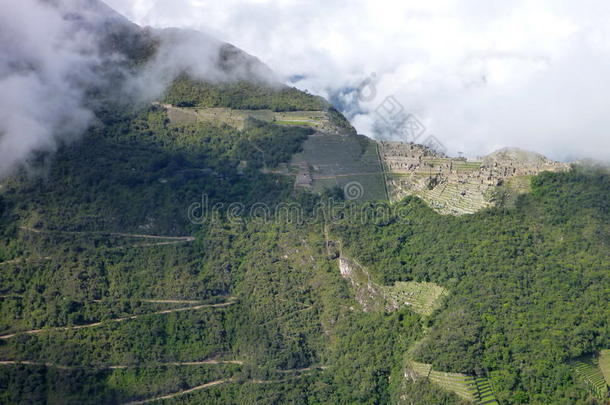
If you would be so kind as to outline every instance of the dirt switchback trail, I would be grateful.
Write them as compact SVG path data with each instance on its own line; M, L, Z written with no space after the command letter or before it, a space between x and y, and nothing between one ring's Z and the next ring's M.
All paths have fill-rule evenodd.
M89 231L53 231L41 230L29 227L21 226L20 229L30 232L37 233L53 233L76 234L96 234L135 238L154 240L158 240L161 242L157 242L148 244L134 244L134 246L150 246L169 245L173 244L191 242L195 241L195 237L189 236L166 236L160 235L136 234L117 232Z
M18 258L3 262L0 262L0 265L15 263L24 262L38 261L49 260L51 259L51 256L44 256L46 257L26 258Z
M203 302L200 300L192 300L170 299L142 299L130 298L124 300L130 300L147 303L162 304L189 304L193 305L197 304L201 304ZM117 298L106 298L104 299L98 299L92 300L92 302L101 303L112 301L117 301L121 299ZM236 299L233 297L228 298L232 301Z
M91 366L80 366L76 365L72 366L58 364L46 362L25 360L0 360L0 365L31 365L51 367L62 369L75 369L79 368L96 369L118 369L167 366L188 366L211 365L222 365L226 364L243 365L246 363L240 360L226 360L210 359L208 360L194 361L172 362L148 363L141 364L121 365ZM296 369L286 369L276 370L276 372L285 374L290 373L300 373L310 371L316 371L328 369L328 366L311 366L311 367Z
M0 360L0 365L27 365L52 367L59 369L123 369L132 368L153 367L176 366L188 366L211 365L222 365L226 364L243 365L245 362L238 360L215 360L210 360L179 362L153 363L140 365L136 364L132 365L121 365L95 366L73 366L61 365L53 363L36 361L22 360L24 361L8 360Z
M328 366L312 366L310 367L303 368L297 369L289 369L275 370L279 373L298 373L310 371L316 371L328 369Z
M209 360L187 362L170 362L154 364L134 365L116 365L95 367L83 366L70 366L58 365L51 363L31 361L18 361L8 360L0 361L0 365L30 365L52 367L65 370L82 368L93 369L125 369L135 367L182 366L214 365L231 364L241 365L246 364L240 360L221 360L211 359ZM124 403L123 405L133 405L149 403L162 400L172 399L183 395L215 386L227 383L237 382L237 378L228 378L209 382L184 390L156 397ZM295 373L299 374L304 372L327 369L327 366L312 366L306 368L282 370L275 370L280 373ZM259 384L268 384L285 382L297 378L301 377L297 375L292 377L275 380L260 380L256 379L243 381L244 383Z
M205 301L199 300L171 299L157 299L135 298L125 298L121 300L158 304L188 304L190 305L201 304ZM102 299L94 299L90 302L101 303L119 301L122 299L120 298L106 298ZM5 295L0 295L0 299L7 298L14 298L23 299L24 295L20 294L9 294ZM230 301L236 300L236 298L231 296L221 296Z
M183 395L196 391L205 389L214 386L222 384L234 382L239 381L234 378L228 378L226 379L218 380L206 383L186 390L180 391L162 396L136 401L125 403L121 405L132 405L143 404L157 401L162 400L171 399ZM243 383L262 384L268 384L285 382L290 379L283 379L281 380L247 380Z
M124 237L146 239L158 242L144 243L134 243L129 245L113 247L108 249L114 250L117 249L123 249L127 246L136 247L144 247L163 246L194 242L197 238L190 236L166 236L158 235L136 234L98 231L55 231L41 230L29 227L21 226L20 229L25 231L39 234L44 233L82 234L93 234L117 236ZM0 262L0 265L23 262L42 260L50 260L52 256L45 256L47 257L31 258L18 258L2 262Z
M229 378L227 379L217 380L200 385L186 390L148 399L126 403L122 405L134 405L148 403L161 400L169 399L196 391L208 388L214 386L222 384L237 381L233 378Z
M171 309L144 314L134 315L126 317L110 319L89 324L63 327L57 327L41 329L38 329L14 333L0 336L0 339L8 339L18 335L27 334L36 334L51 331L56 331L75 330L99 326L105 323L116 322L121 322L139 318L145 316L167 314L177 312L196 310L206 308L218 308L227 307L236 303L236 299L222 303L214 304L206 304L184 307Z
M108 235L116 236L136 238L146 239L153 240L158 240L159 242L137 244L133 244L134 247L140 247L157 246L170 245L182 243L189 243L195 241L195 237L189 236L167 236L149 235L139 234L117 233L111 233Z

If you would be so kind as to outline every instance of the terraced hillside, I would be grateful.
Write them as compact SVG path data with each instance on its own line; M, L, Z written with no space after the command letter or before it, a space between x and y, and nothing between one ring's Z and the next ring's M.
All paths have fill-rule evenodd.
M275 173L296 177L295 187L308 189L317 193L338 187L346 192L346 197L351 200L387 200L387 193L375 142L363 136L355 135L353 128L333 109L306 111L275 111L268 109L237 109L222 107L178 107L167 104L157 104L165 110L171 123L175 125L194 125L202 123L226 124L241 131L247 128L251 119L274 125L288 127L303 127L316 131L302 145L302 151L294 155L289 165L278 168ZM265 149L261 148L260 153L265 154Z
M434 209L440 212L456 215L467 214L471 214L488 207L492 205L488 194L491 190L487 187L476 184L468 183L454 183L447 181L442 181L432 189L424 188L414 194L420 197Z
M599 367L604 377L607 386L610 386L610 350L603 350L600 352L599 359Z
M289 165L276 172L285 175L296 176L295 187L308 189L318 193L336 187L350 192L349 199L364 200L386 200L397 201L409 195L417 195L439 213L455 215L471 214L494 205L510 206L519 194L528 193L531 176L545 170L558 171L567 170L567 165L556 163L536 154L516 149L504 149L493 153L477 161L470 161L463 158L451 158L420 145L391 142L375 142L363 136L357 137L350 125L331 110L275 111L267 108L249 109L198 106L188 107L162 104L172 124L191 125L199 123L222 123L243 131L252 119L274 125L304 127L317 131L302 144L303 150L295 155Z
M493 392L489 379L482 377L474 377L463 374L442 372L432 370L432 365L418 362L410 361L406 367L420 377L428 379L433 383L448 391L450 391L462 398L477 404L482 404L499 405Z
M349 199L368 200L398 200L409 195L417 195L439 213L454 215L471 214L494 205L511 205L517 195L528 192L531 176L543 170L565 170L567 167L530 152L508 149L498 151L478 161L471 161L461 158L449 158L423 146L390 142L375 142L366 138L353 135L353 129L344 121L335 119L336 114L327 110L279 111L268 109L239 109L224 107L179 107L168 104L163 104L171 123L182 125L193 125L199 123L222 123L243 131L251 119L281 126L293 126L310 128L316 131L302 146L303 150L294 156L289 165L276 172L296 177L295 186L318 192L337 187L345 190L348 186L352 190Z
M308 138L302 145L302 152L295 154L291 161L291 165L298 168L298 174L302 181L297 180L298 185L318 192L336 187L343 189L348 200L387 200L385 185L375 142L363 136L355 135L344 135L316 133Z
M85 92L98 120L75 142L59 144L55 153L42 153L0 183L0 404L103 405L150 403L211 404L338 404L461 405L466 401L502 404L592 405L596 400L586 385L571 377L572 365L561 360L608 348L610 309L606 305L610 282L610 242L608 194L610 175L594 168L576 167L565 173L543 173L532 178L532 191L510 209L491 209L462 217L442 216L411 195L393 205L389 215L368 215L356 220L347 211L388 205L357 201L387 198L379 146L362 136L315 131L304 119L323 111L334 126L345 122L322 99L286 86L251 80L204 82L182 74L158 102L180 107L184 122L172 121L171 112L163 106L118 99L98 88ZM476 169L472 163L426 152L427 165L412 177L431 191L460 172L474 182L493 170L489 187L498 187L494 179L534 175L511 164L524 155L506 153ZM141 44L131 53L112 58L124 62L117 70L146 66L163 41L149 41L152 31L131 25L127 32L96 18L111 41L112 53ZM188 120L188 109L272 112L282 120L251 120L241 129L218 120ZM258 70L256 61L225 44L210 61L229 76ZM314 220L299 222L250 214L258 207L276 208L294 206ZM330 222L313 214L325 203L337 214ZM319 195L307 191L343 187L347 203L336 190ZM537 170L548 163L536 157L527 160ZM473 377L484 370L493 383L493 395L488 379ZM400 166L412 157L398 156L394 163ZM48 7L76 2L46 1ZM70 12L65 21L83 21ZM402 172L393 166L390 175L410 175ZM407 371L407 359L419 361Z
M574 371L578 378L590 391L595 397L602 400L608 397L608 384L604 377L602 366L605 360L602 356L598 357L593 357L583 358L574 362Z

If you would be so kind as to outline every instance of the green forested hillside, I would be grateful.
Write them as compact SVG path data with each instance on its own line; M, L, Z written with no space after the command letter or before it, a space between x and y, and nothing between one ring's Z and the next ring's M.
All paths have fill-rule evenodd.
M3 181L1 194L0 313L0 403L126 403L184 391L211 382L219 383L179 397L193 403L314 403L387 402L392 394L391 385L400 385L402 354L420 333L418 316L405 310L395 314L365 314L353 308L355 304L332 259L327 256L321 221L298 225L279 220L264 222L255 219L229 220L230 202L249 207L256 203L297 203L310 212L320 197L293 192L292 179L259 171L263 168L272 168L296 153L309 130L254 122L241 132L229 127L199 124L190 126L170 125L162 108L149 107L141 109L108 109L101 124L79 142L65 146L53 156L40 156L39 173L23 173ZM220 215L188 219L189 206L201 202L204 194ZM450 398L431 387L420 394ZM371 349L361 353L362 345Z
M56 154L40 154L31 169L3 180L0 190L0 404L110 404L163 399L168 403L267 404L457 404L466 402L437 384L404 375L410 360L432 365L434 371L466 374L490 383L500 404L603 404L574 373L572 360L610 347L610 289L610 177L605 171L576 167L569 173L543 174L533 179L532 194L521 196L512 209L496 208L461 217L440 216L414 197L393 205L343 201L341 190L327 190L319 195L293 189L293 177L272 173L299 151L311 130L251 120L243 130L216 123L171 124L163 107L108 104L99 107L97 124L80 141L62 146ZM328 109L324 100L291 89L241 83L210 85L180 77L166 94L166 103L284 111ZM367 269L372 284L388 286L410 281L435 283L443 293L442 306L413 312L408 305L366 313L349 281L341 276L337 259L342 255L351 257ZM297 210L302 222L270 215L278 205Z
M571 173L557 174L545 173L533 179L533 194L521 196L515 209L492 209L467 217L439 216L414 198L401 202L400 215L362 224L347 221L334 227L347 249L385 283L401 280L433 281L448 289L450 294L442 309L430 321L430 332L417 349L414 357L441 370L490 376L500 403L578 403L577 398L585 398L575 384L570 359L606 348L609 344L610 294L610 208L607 197L610 190L610 177L603 171L575 168Z

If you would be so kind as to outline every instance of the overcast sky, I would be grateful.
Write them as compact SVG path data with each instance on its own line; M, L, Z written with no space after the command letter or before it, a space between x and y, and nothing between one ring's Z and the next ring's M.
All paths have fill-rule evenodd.
M370 136L380 135L376 108L390 95L425 125L427 134L434 134L453 155L459 151L471 156L485 154L504 146L516 146L541 152L557 159L588 157L610 159L610 115L607 111L610 91L610 3L606 0L563 1L555 0L513 0L509 1L447 0L427 1L391 0L107 0L110 5L140 25L189 27L205 31L234 44L259 58L297 87L341 101L344 109L359 132ZM349 90L355 88L374 73L376 96L357 99Z

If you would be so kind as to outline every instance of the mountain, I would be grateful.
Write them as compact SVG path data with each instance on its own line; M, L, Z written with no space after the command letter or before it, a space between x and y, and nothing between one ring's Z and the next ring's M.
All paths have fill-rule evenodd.
M69 14L99 35L102 50L110 55L99 68L116 81L85 84L86 105L97 117L80 138L62 141L54 152L37 151L29 162L0 180L0 402L4 404L131 404L158 401L192 404L468 404L601 404L607 401L610 269L610 174L602 168L560 164L528 152L507 149L475 161L448 157L422 145L377 142L356 133L347 120L325 100L276 82L266 66L235 47L190 31L141 29L96 1L77 2Z

